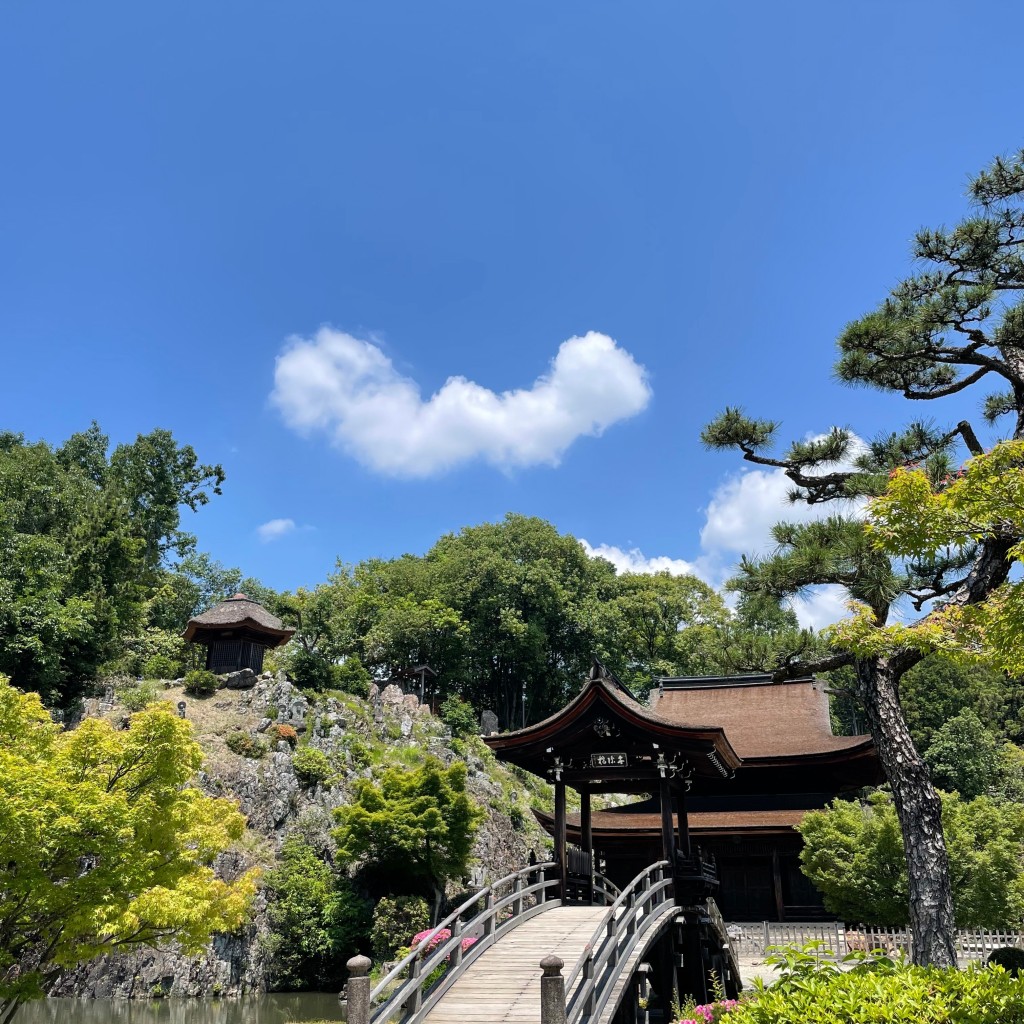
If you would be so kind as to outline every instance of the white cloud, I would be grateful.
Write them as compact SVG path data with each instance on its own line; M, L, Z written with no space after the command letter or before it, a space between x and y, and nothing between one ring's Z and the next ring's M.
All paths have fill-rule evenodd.
M296 529L296 522L290 518L277 518L264 523L257 527L256 531L260 540L265 543L279 539Z
M440 390L424 401L417 383L401 375L378 345L325 326L310 339L292 336L277 359L272 400L289 426L305 435L318 431L328 434L336 445L376 472L397 477L427 477L479 459L501 468L557 463L566 449L580 436L597 436L614 423L638 414L652 397L645 369L608 336L593 331L562 343L547 372L528 388L497 393L459 376L449 378Z
M585 539L580 538L580 542L589 557L594 558L600 557L612 563L619 573L649 574L666 571L673 575L699 574L693 564L682 559L676 559L665 556L645 557L638 548L632 548L626 551L619 547L605 544L593 546Z
M700 552L692 560L664 555L646 557L636 548L626 551L609 544L592 545L585 541L580 541L589 555L607 558L622 572L653 572L665 569L678 573L692 572L718 588L732 575L740 555L760 556L769 554L775 546L770 530L778 521L810 522L838 514L849 514L863 508L864 501L830 502L809 505L804 502L789 503L787 496L793 485L781 469L746 469L725 479L713 492L705 513L705 521L700 534ZM791 603L802 625L818 629L847 616L846 595L840 586L813 587ZM855 437L851 457L861 449L863 442Z

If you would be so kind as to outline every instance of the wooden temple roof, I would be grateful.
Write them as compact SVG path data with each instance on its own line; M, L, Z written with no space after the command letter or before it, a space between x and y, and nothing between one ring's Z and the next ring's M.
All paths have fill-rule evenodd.
M873 752L871 736L836 736L832 733L825 682L812 676L778 683L767 674L730 677L673 677L659 680L659 687L652 692L651 713L661 719L683 726L689 723L714 723L722 727L744 764L800 760L836 760Z
M205 637L212 637L226 630L244 630L265 639L267 647L278 647L287 642L294 634L295 630L285 627L281 621L260 604L240 592L189 620L183 637L186 641L201 640Z
M485 741L501 760L514 763L540 776L550 775L556 759L566 767L566 778L589 776L587 784L599 784L609 791L630 791L617 788L614 783L637 779L639 773L656 775L656 761L658 757L673 758L681 768L683 761L694 774L728 779L742 762L720 724L678 723L639 703L613 675L597 662L578 695L559 711L543 721L515 731L485 737ZM623 767L594 772L594 757L625 758Z

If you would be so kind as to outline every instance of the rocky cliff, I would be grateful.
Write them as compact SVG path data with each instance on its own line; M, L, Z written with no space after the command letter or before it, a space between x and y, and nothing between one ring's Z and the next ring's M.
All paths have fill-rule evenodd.
M218 872L229 880L255 864L271 868L285 836L298 820L320 815L327 827L332 809L348 801L354 780L372 775L375 764L411 760L427 752L450 764L458 756L452 749L450 733L415 696L403 694L399 687L372 688L368 701L346 695L308 698L281 674L256 676L247 670L225 678L223 688L207 699L194 699L183 693L179 682L165 684L164 698L177 705L181 700L207 755L199 783L209 794L236 799L249 822L245 840L219 860ZM61 976L51 994L111 997L233 995L266 989L266 899L258 896L250 923L238 933L217 936L200 956L185 957L173 949L145 949L99 959ZM487 814L476 837L471 885L482 885L524 864L531 848L541 853L547 842L530 813L530 802L545 798L543 785L507 772L477 738L458 745L467 763L467 789ZM304 785L293 768L293 745L278 736L278 726L291 726L301 743L323 749L339 772L333 784ZM124 718L128 712L109 691L105 700L89 702L85 713Z

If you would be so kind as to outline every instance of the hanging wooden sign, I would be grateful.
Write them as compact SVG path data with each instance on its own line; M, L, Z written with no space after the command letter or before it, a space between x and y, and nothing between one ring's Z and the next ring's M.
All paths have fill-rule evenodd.
M614 753L591 753L590 760L591 767L599 768L614 767L624 767L628 766L628 757L626 753L622 752Z

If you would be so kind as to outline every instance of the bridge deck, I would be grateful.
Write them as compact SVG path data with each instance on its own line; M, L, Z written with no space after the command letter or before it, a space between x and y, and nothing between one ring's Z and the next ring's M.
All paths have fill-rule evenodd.
M607 910L604 906L589 907L563 906L541 914L519 925L473 962L423 1019L422 1024L526 1024L536 1024L540 1016L540 960L549 953L559 956L565 963L566 972L572 968Z

